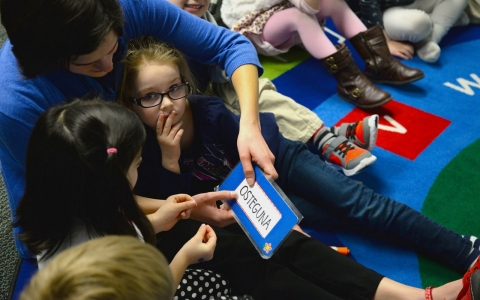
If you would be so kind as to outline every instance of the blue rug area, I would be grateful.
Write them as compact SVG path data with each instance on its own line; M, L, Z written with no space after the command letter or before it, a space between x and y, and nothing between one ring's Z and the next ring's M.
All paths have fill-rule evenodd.
M327 126L359 120L364 116L377 112L380 116L380 128L377 146L372 152L378 158L374 165L354 178L378 192L405 203L437 221L441 218L432 210L424 210L425 201L436 184L437 178L460 153L480 138L480 26L471 25L466 27L453 28L441 43L442 53L438 63L428 64L416 57L412 60L403 61L406 65L422 69L425 73L425 78L417 82L402 86L378 85L383 89L391 93L394 100L378 109L363 111L340 99L336 94L336 82L317 60L310 57L273 80L279 91L316 112ZM307 228L309 233L328 243L336 242L350 248L352 257L361 263L391 278L406 284L421 287L432 282L437 284L460 277L460 274L439 274L431 268L427 270L422 269L424 257L420 257L413 251L399 245L393 245L385 241L342 232L324 233L314 228ZM480 223L465 221L461 215L451 214L447 220L452 220L452 224L439 221L463 234L480 236ZM476 186L464 185L452 176L451 180L455 183L453 189L469 190L474 196L467 199L451 198L461 206L467 202L478 201L480 182L476 181ZM351 51L357 64L363 69L364 64L347 40L347 45ZM335 32L334 25L327 23L327 27ZM334 44L338 37L331 35ZM471 160L478 160L476 156Z

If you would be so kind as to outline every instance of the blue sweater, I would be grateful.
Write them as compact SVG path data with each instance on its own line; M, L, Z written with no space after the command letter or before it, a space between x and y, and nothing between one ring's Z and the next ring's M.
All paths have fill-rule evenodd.
M240 160L237 148L237 140L239 129L239 117L228 110L220 98L192 95L189 99L194 125L194 140L190 149L181 153L180 162L181 174L177 174L163 168L162 163L161 151L153 129L146 127L147 133L147 140L143 149L142 162L138 170L138 179L135 189L135 194L147 197L164 199L172 194L183 193L193 195L198 193L210 191L223 180ZM273 114L269 113L260 113L262 135L276 158L275 166L281 166L282 162L278 159L283 157L284 143L285 139L280 133Z
M12 216L23 194L25 183L25 164L27 144L32 130L37 119L44 111L53 105L66 101L74 97L82 97L88 95L100 95L106 100L114 100L122 69L122 64L116 64L113 71L99 81L87 76L75 74L65 70L60 70L54 73L43 74L32 79L24 79L20 73L16 59L12 52L12 46L8 38L0 52L0 156L1 168L7 191ZM240 65L253 64L259 68L259 75L262 71L255 49L245 37L214 25L181 10L166 1L158 0L119 0L123 9L125 20L124 36L119 39L119 47L114 56L115 63L124 56L126 40L149 34L172 44L194 60L207 64L219 64L230 76ZM31 256L25 247L16 240L16 244L22 257ZM15 227L14 232L18 233L19 229Z

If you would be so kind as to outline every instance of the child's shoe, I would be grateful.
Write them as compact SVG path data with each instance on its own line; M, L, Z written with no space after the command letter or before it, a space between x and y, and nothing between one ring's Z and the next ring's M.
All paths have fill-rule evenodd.
M324 158L326 163L333 167L341 169L346 176L351 176L360 172L375 162L376 157L366 150L358 147L352 143L344 136L337 136L330 132L329 128L322 128L315 139L315 144L319 146L321 154Z
M346 137L349 141L362 148L371 151L375 146L377 138L378 132L378 115L375 114L364 118L364 120L353 123L344 123L337 127L332 127L331 130L335 135Z
M467 300L480 299L480 262L478 258L477 260L469 270L465 274L462 281L463 283L463 287L457 297L457 300Z

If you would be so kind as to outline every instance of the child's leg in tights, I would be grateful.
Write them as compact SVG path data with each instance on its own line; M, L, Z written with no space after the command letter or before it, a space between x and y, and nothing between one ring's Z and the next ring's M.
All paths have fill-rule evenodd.
M262 38L276 48L288 47L294 37L299 36L303 44L309 53L315 58L333 75L338 84L337 91L341 98L359 107L366 108L371 108L379 106L391 100L392 96L374 85L363 75L361 71L355 63L348 49L343 45L339 45L338 49L332 43L326 35L317 18L314 13L310 14L305 13L296 7L292 7L275 13L268 20L263 29Z
M341 35L342 34L345 38L349 39L359 33L367 30L366 26L363 23L343 0L321 0L321 7L320 11L316 15L317 19L321 21L327 18L331 18L335 26Z
M275 13L267 22L263 31L263 36L264 40L277 47L290 40L292 37L298 33L304 46L311 55L317 59L321 59L331 55L338 51L325 34L317 19L313 16L305 14L296 8L292 7Z

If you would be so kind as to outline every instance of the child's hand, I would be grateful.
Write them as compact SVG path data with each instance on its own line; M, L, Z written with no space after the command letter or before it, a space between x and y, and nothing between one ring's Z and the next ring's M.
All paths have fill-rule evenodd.
M413 58L414 54L414 48L412 44L408 42L399 41L393 40L389 37L385 30L383 30L387 43L387 45L392 55L404 59L408 60Z
M176 224L178 220L183 219L189 218L192 211L197 205L196 201L188 195L184 194L178 194L169 197L165 200L164 204L154 213L147 216L152 224L156 233L169 230Z
M235 223L236 221L233 216L233 212L225 206L217 207L217 201L224 200L236 199L237 196L235 192L231 191L217 191L215 192L211 192L194 195L193 197L197 203L197 207L193 211L191 217L193 219L220 227L224 227L231 224Z
M199 262L211 260L213 257L217 239L216 235L212 228L208 225L202 224L197 232L197 234L193 237L182 247L178 253L185 256L185 258L189 264L193 264Z
M164 114L160 114L157 123L156 130L157 140L161 149L162 155L162 163L163 167L171 171L176 173L180 173L180 168L178 162L181 153L180 144L181 138L184 131L181 127L184 122L180 121L176 124L173 125L174 119L177 115L176 111L172 111L168 117Z

